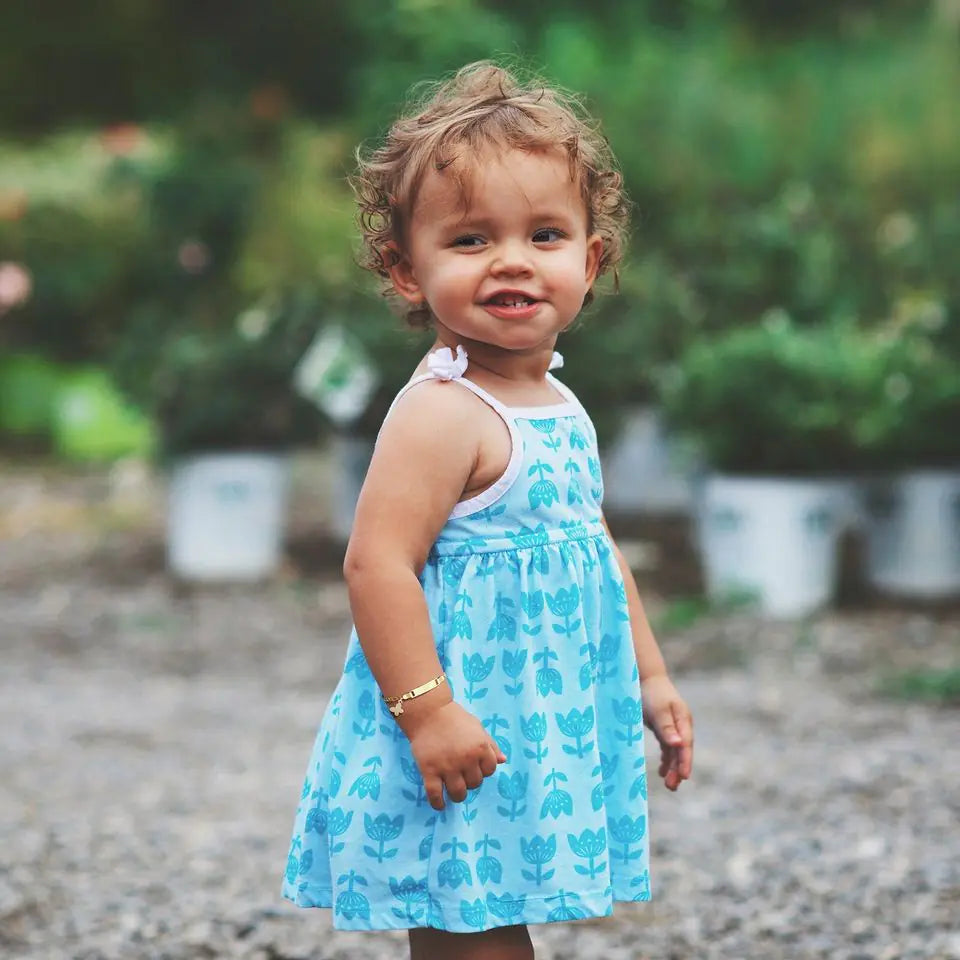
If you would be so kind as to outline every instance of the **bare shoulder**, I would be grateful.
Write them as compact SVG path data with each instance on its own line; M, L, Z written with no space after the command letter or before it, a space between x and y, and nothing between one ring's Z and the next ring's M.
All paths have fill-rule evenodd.
M366 557L385 555L402 558L419 570L430 548L475 471L480 442L474 398L466 389L450 382L431 380L414 385L399 399L382 426L359 498L347 559L356 564Z
M462 448L474 446L479 442L479 433L476 428L476 418L485 406L474 394L454 382L430 379L414 385L401 396L382 425L378 439L378 445L387 444L398 437L427 445L448 446L452 444Z

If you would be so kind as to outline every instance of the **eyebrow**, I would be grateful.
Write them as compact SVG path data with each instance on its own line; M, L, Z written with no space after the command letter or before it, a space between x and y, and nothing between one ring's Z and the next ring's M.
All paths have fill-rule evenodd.
M558 222L570 223L574 218L572 213L554 209L546 208L542 210L531 212L528 219L532 223L549 225ZM460 217L454 221L450 218L441 218L445 221L451 219L450 228L462 228L468 226L482 228L489 228L494 222L493 218L478 216L473 216L469 214Z

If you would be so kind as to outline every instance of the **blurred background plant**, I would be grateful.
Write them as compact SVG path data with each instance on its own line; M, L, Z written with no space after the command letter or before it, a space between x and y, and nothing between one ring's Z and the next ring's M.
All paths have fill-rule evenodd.
M782 309L798 327L841 320L869 328L919 303L942 328L936 352L960 355L956 318L960 287L952 262L960 235L960 200L954 187L960 144L953 94L960 80L952 4L821 2L775 12L751 2L601 0L588 11L570 1L543 7L487 0L398 0L390 4L287 4L282 17L255 5L239 5L228 21L184 3L131 5L114 0L80 16L54 3L48 13L63 29L52 32L26 11L0 41L9 96L0 97L0 259L28 272L30 298L0 317L3 352L28 350L54 362L104 363L143 409L158 417L165 445L230 444L231 423L238 425L237 442L294 443L315 436L316 424L279 385L313 330L334 316L345 319L375 353L385 397L398 386L423 341L405 334L352 262L352 206L344 182L355 142L378 135L409 85L478 57L511 51L584 97L600 117L621 163L638 214L618 297L603 297L566 341L567 377L596 414L609 441L625 405L655 396L658 373L705 333L753 325L773 310ZM50 72L44 85L24 82L41 47ZM245 383L246 397L228 401L213 383ZM250 418L258 394L263 415Z
M355 262L354 207L346 184L356 144L382 135L413 83L493 55L575 90L604 125L636 209L618 295L601 295L560 345L567 361L562 375L585 401L608 448L637 406L665 403L672 423L700 437L712 466L737 472L790 471L808 475L957 465L960 409L960 278L954 264L960 240L960 125L956 121L960 5L954 0L857 0L771 5L748 0L559 0L549 5L492 0L290 1L280 11L242 2L229 15L180 0L164 4L111 0L80 12L54 0L8 10L0 45L0 313L0 446L108 460L125 452L179 455L200 450L284 449L317 442L332 424L293 390L291 373L318 332L339 326L366 352L380 379L367 410L347 431L368 440L429 339L406 330Z

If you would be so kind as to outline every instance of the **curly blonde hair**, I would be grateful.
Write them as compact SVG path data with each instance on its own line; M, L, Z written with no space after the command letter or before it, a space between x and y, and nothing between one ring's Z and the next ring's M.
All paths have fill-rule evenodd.
M362 148L357 150L357 171L351 181L359 208L359 222L362 234L361 265L387 280L397 256L391 243L404 250L404 234L427 169L445 170L458 157L458 148L506 147L531 151L561 148L567 155L572 180L578 184L588 216L588 232L600 234L603 244L597 276L611 270L616 285L630 211L615 160L595 121L589 119L577 98L532 78L522 81L509 70L488 60L466 65L449 79L428 86L426 96L392 124L382 145L365 154ZM407 320L412 327L429 327L431 310L425 305L408 309ZM585 300L585 306L594 298L591 290ZM393 292L388 282L384 294Z

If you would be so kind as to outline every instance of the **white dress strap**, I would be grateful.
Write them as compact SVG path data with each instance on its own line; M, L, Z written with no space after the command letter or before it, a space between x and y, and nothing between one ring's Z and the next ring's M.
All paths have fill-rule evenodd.
M498 412L509 424L512 419L509 409L503 403L472 381L463 376L468 366L467 354L462 345L457 345L455 356L449 347L440 348L427 356L429 372L417 376L404 385L393 400L384 418L384 422L404 394L417 384L430 380L455 381L468 389Z
M509 432L511 441L511 456L506 470L493 484L479 494L457 503L451 512L450 519L469 515L490 506L503 496L519 475L523 453L523 440L511 410L481 387L463 376L467 367L467 355L462 346L458 345L456 355L448 348L440 348L429 355L427 359L430 372L419 375L408 382L395 397L384 419L384 423L401 397L414 386L428 380L449 380L462 385L491 407L503 420Z

